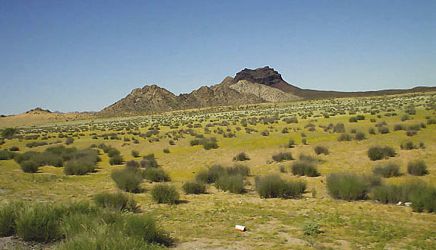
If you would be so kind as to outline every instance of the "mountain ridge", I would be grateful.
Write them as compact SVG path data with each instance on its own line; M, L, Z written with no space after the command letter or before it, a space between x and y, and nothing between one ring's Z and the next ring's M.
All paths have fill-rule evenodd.
M279 73L269 66L255 69L244 69L236 73L235 77L226 76L221 83L210 86L203 86L188 93L176 95L168 90L155 84L147 85L141 88L133 89L130 94L111 105L101 110L98 114L109 115L127 114L156 113L178 110L219 106L237 105L276 102L281 102L310 99L374 96L406 93L411 92L417 92L436 91L436 87L416 87L409 89L396 89L348 92L304 89L295 86L286 82Z

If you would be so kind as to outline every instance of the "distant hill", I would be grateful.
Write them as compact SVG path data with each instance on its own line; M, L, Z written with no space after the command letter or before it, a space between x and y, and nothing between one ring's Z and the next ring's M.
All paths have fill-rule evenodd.
M142 88L134 89L132 92L122 99L100 111L99 114L106 115L157 113L168 111L219 106L250 104L268 102L283 102L297 100L330 98L371 96L397 94L416 92L436 91L436 87L417 87L410 89L401 89L370 91L356 92L323 91L319 90L303 89L290 84L283 80L282 76L272 68L266 67L254 69L244 69L236 74L235 77L226 77L221 83L211 86L203 86L187 94L176 95L169 91L156 85L147 85Z

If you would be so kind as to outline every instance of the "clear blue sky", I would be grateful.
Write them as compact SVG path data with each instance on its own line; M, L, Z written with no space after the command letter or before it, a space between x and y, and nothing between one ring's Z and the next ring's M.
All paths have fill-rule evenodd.
M390 88L406 88L418 85L436 86L436 1L412 0L312 1L308 0L294 1L220 0L126 1L0 0L0 114L19 113L38 106L58 111L96 111L122 98L134 88L148 84L155 83L175 93L189 92L202 85L219 83L225 76L232 75L244 68L254 68L268 65L279 71L286 81L303 88L338 90L368 90Z

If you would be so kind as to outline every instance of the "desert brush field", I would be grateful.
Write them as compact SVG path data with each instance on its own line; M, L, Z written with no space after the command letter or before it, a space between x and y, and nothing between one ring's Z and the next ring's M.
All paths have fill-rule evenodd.
M0 249L146 249L163 248L194 249L436 249L436 92L388 96L297 101L274 104L263 104L178 111L152 115L112 118L92 116L82 119L44 121L28 115L22 125L7 118L0 118L2 138L0 145ZM234 230L236 225L246 226L246 231ZM32 126L32 118L39 122Z

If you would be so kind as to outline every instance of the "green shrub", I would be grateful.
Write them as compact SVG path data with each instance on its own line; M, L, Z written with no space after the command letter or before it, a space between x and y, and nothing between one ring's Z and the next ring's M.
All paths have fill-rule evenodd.
M16 232L16 220L19 214L22 209L23 205L21 202L11 202L13 203L8 203L1 206L0 209L0 237L5 237L14 235Z
M413 192L410 198L410 200L412 204L412 209L416 212L421 212L425 211L430 212L436 212L436 188L434 187L427 186L420 192Z
M380 184L380 180L374 178L362 176L351 174L340 173L338 174L332 174L327 177L327 189L329 193L333 198L338 199L349 200L362 200L366 199L369 192L372 187Z
M140 191L140 185L142 182L143 178L140 172L137 172L139 171L128 168L124 168L126 169L112 171L111 177L115 182L119 189L129 192L135 193Z
M95 195L93 199L94 199L94 201L99 207L112 209L118 211L126 211L135 212L139 209L138 208L136 201L131 197L127 195L120 192L116 193L111 193L103 192L105 193L100 193Z
M354 139L360 141L366 139L366 137L365 133L361 132L357 132L355 135Z
M0 150L0 160L8 160L13 159L14 155L14 153L9 151L4 150Z
M321 233L320 227L318 223L314 222L307 222L309 223L305 223L303 227L303 231L304 235L313 236L315 236Z
M378 146L374 146L370 148L369 149L367 153L369 158L373 161L384 159L391 157L394 157L396 154L395 150L391 147L387 146L383 147Z
M201 144L202 144L204 149L206 150L215 149L219 147L217 143L217 142L216 138L206 138L202 140Z
M316 146L314 149L315 153L318 155L322 154L327 155L329 154L329 151L327 147L323 146Z
M150 167L143 170L143 177L148 180L154 182L163 182L170 181L170 177L169 176L163 169L159 168L150 168Z
M394 163L388 163L385 165L381 165L377 166L373 169L373 173L376 175L383 176L381 177L387 178L399 176L401 175L399 165Z
M340 134L337 140L340 141L350 141L352 140L352 136L351 135L346 133L341 133L343 134Z
M1 137L3 138L10 139L19 131L15 128L6 128L1 131Z
M148 243L156 243L165 246L170 246L173 242L167 233L163 231L157 227L154 219L149 216L137 215L129 215L125 220L124 228L127 235L134 238L138 238L143 240Z
M282 152L278 153L272 156L272 159L277 162L280 162L289 160L293 160L292 154L289 152Z
M216 187L221 190L226 191L228 191L232 193L240 194L244 192L244 188L243 177L240 175L227 175L227 174L219 177L216 182Z
M250 160L250 159L246 153L244 152L240 152L242 153L239 153L235 156L233 158L234 161L243 161Z
M96 168L96 162L95 162L91 159L82 158L80 159L75 159L68 161L65 163L64 172L66 175L83 175L92 172L94 172Z
M227 174L230 175L240 175L244 177L249 175L250 173L250 168L244 165L239 164L235 164L235 165L231 167L225 168Z
M112 156L111 156L109 161L110 165L122 165L123 163L123 157L121 155L117 154L116 154Z
M286 145L287 148L294 148L296 144L294 140L293 139L289 139L288 143Z
M374 188L371 194L372 199L376 200L382 203L390 203L394 204L400 202L412 202L412 209L417 212L421 212L425 211L430 212L436 212L436 188L428 185L421 181L412 181L406 183L394 185L385 185Z
M155 168L159 167L159 166L156 159L155 158L154 154L151 154L144 156L142 161L140 163L141 167L146 168Z
M16 220L16 231L17 235L25 241L45 242L49 242L60 239L62 236L60 228L60 216L59 211L55 208L49 205L43 204L34 204L31 206L25 207L22 212Z
M225 168L220 165L213 165L207 170L199 172L196 176L196 180L203 183L214 183L219 177L220 176L226 174L226 172Z
M312 162L299 160L293 163L291 168L294 175L305 176L311 177L315 177L320 175L314 163Z
M20 165L21 169L26 173L35 173L39 170L39 166L35 161L31 160L26 160L20 163Z
M426 165L424 161L420 160L409 161L407 168L408 173L412 175L418 176L422 176L428 174L427 166Z
M204 183L194 182L185 182L182 187L185 193L188 194L202 194L206 192L206 186Z
M282 179L277 175L268 175L261 177L256 177L255 183L256 187L256 190L261 198L296 198L301 196L305 192L306 186L306 182L296 181L286 181Z
M134 150L132 150L131 153L132 157L136 158L140 156L138 155L140 155L138 151Z
M154 201L158 203L173 204L177 203L179 199L179 194L174 186L166 184L156 184L158 185L154 185L151 191L151 194Z

